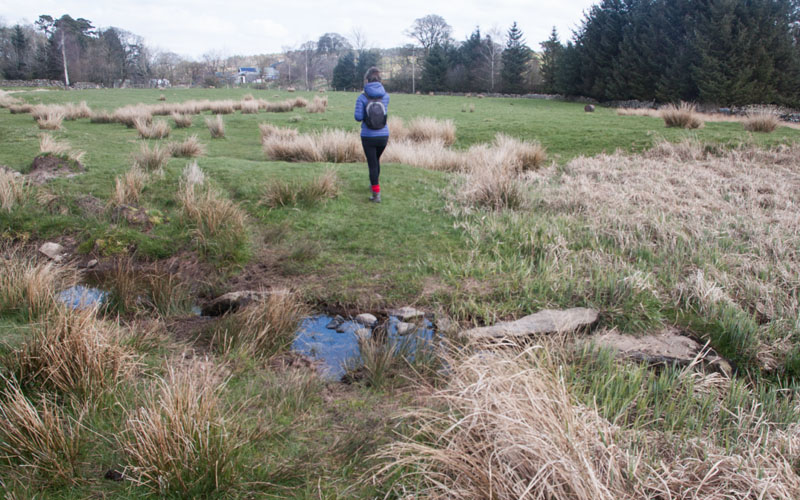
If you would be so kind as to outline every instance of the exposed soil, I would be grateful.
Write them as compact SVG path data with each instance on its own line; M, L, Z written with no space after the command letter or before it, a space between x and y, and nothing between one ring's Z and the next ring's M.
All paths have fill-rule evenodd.
M71 177L85 171L85 167L79 162L62 158L54 155L41 155L34 158L30 171L26 177L34 184L43 184L50 180L61 177Z

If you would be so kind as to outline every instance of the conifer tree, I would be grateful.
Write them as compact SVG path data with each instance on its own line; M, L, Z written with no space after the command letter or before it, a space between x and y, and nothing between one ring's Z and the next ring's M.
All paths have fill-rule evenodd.
M517 26L515 21L507 34L507 40L506 47L502 55L503 68L501 72L501 79L503 91L507 93L517 94L521 94L525 92L525 82L524 73L526 72L528 63L531 58L531 49L526 45L523 37L523 33Z
M557 93L556 76L557 70L564 48L559 39L555 25L552 29L551 36L545 41L540 43L542 50L542 54L540 70L542 75L543 82L542 91L546 93Z
M430 91L440 91L446 89L446 78L449 65L445 48L438 44L431 47L424 61L421 83L423 90Z
M356 69L355 56L352 51L348 51L338 59L337 63L333 70L332 85L335 90L345 90L353 88L353 84L356 79Z

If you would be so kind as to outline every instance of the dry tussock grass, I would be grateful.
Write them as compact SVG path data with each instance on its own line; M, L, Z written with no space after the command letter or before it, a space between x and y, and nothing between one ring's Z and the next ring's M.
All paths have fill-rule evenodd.
M205 155L206 153L206 148L204 144L200 143L197 135L191 135L182 142L170 142L167 147L172 157L176 157L193 158Z
M105 124L114 123L115 120L112 114L106 111L101 111L97 112L93 112L90 118L90 123L101 124Z
M240 103L232 100L221 100L219 101L209 101L206 106L208 110L217 115L232 114L240 105Z
M244 100L240 102L241 114L255 114L259 112L259 105L258 101L252 100Z
M300 162L318 162L323 161L322 155L318 148L313 136L303 134L290 137L282 137L279 135L272 135L262 140L262 148L268 159L275 161Z
M308 102L305 98L301 97L298 97L292 100L289 100L289 102L292 102L294 108L302 108L307 106Z
M442 143L446 146L450 146L456 141L456 126L452 120L438 120L434 118L426 117L416 117L406 124L401 118L392 115L387 122L391 136L395 140L402 142L407 140L415 143L432 142Z
M134 128L137 122L149 125L152 121L152 112L148 106L142 104L125 106L114 110L111 115L114 121L124 125L129 128Z
M45 130L60 130L65 116L64 108L49 106L39 105L34 107L31 113L36 121L39 128Z
M208 117L204 120L210 133L212 138L224 138L225 134L225 125L223 119L221 115L217 115L213 118Z
M139 117L134 119L134 126L137 130L141 138L148 139L162 139L168 137L171 131L171 129L166 121L162 120L153 121L149 123L145 118Z
M743 124L746 131L756 132L770 133L777 129L780 123L780 121L774 109L767 107L756 107L749 110Z
M12 106L18 106L23 104L23 101L15 97L6 91L0 89L0 108L9 108Z
M135 164L124 175L115 177L115 188L110 199L111 206L119 206L137 204L141 195L142 191L149 179L148 174L142 169Z
M205 497L229 487L235 479L237 451L245 442L219 396L225 385L219 382L221 375L218 368L197 363L192 368L179 371L170 368L167 377L158 381L143 406L127 414L125 430L119 442L129 460L129 469L136 482L161 495L188 497Z
M740 451L726 451L703 439L683 440L655 431L643 432L615 427L595 411L576 402L564 380L561 362L555 362L550 351L555 347L533 346L526 348L488 349L482 345L477 354L466 351L448 362L452 370L447 386L435 392L433 403L408 415L417 430L408 438L384 448L378 456L393 462L379 472L403 470L411 484L421 484L420 498L574 499L705 498L796 498L800 492L800 478L792 470L791 461L778 450L784 442L759 429L760 437ZM651 445L642 447L643 439Z
M42 316L56 305L56 296L59 291L77 284L79 274L73 267L64 265L56 265L51 262L40 262L35 255L29 255L22 249L18 247L3 248L0 257L1 264L0 269L0 311L9 313L21 312L29 318L37 318Z
M522 169L522 162L514 155L514 150L478 146L470 149L467 155L467 164L469 169L464 177L457 193L458 199L463 203L488 208L493 210L512 209L518 209L525 206L527 185L520 176Z
M21 349L14 353L5 361L22 385L36 385L63 393L76 393L82 397L91 398L115 386L118 382L132 367L131 356L120 344L121 332L117 324L99 319L96 308L71 310L63 306L56 306L51 309L44 322L36 330L32 339Z
M41 395L38 404L27 398L15 381L3 380L5 388L0 395L0 451L1 461L13 466L12 473L28 472L54 483L75 483L79 477L79 461L85 428L81 421L86 412L78 411L77 419L67 416L60 406Z
M291 346L297 329L302 319L307 313L307 308L298 295L288 290L272 290L265 300L256 302L222 320L216 329L215 343L225 348L239 351L256 358L266 358L284 351Z
M252 93L247 93L249 94L245 94L242 98L243 101L251 101L255 99L255 98Z
M268 138L291 139L297 137L298 133L297 129L278 127L269 123L260 123L259 128L262 142Z
M170 157L170 153L169 149L158 144L154 144L152 148L145 143L141 143L139 151L133 154L133 164L146 172L161 172L166 164Z
M11 212L16 207L25 203L29 195L29 187L24 178L16 172L0 168L0 209L7 212Z
M317 150L324 161L335 163L350 163L354 162L365 161L362 144L359 136L349 132L338 129L326 129L321 132L316 133L311 136Z
M335 171L327 170L321 175L306 183L278 181L270 182L265 188L261 203L271 208L285 207L300 204L312 204L335 198L340 194L340 181Z
M52 155L79 162L85 157L85 151L73 150L68 141L58 141L48 134L42 134L40 137L39 148L40 146L40 154L47 155Z
M531 142L517 139L498 132L491 147L506 156L499 161L508 162L517 170L521 172L538 169L543 165L547 158L545 149L537 142Z
M661 108L659 112L667 127L683 128L688 129L697 129L703 126L704 122L696 112L695 105L690 103L682 102L678 106L671 104Z
M30 113L33 109L33 105L25 103L26 104L17 104L8 106L10 114L23 114Z
M463 170L468 161L463 152L450 149L444 143L435 141L428 141L421 143L416 143L406 139L391 139L381 159L386 162L401 163L426 169L451 172ZM395 132L390 128L393 137Z
M310 113L322 113L326 112L328 104L328 100L327 96L324 97L314 96L313 100L307 107L307 111Z
M295 100L289 100L277 102L272 102L263 100L259 100L259 107L267 112L289 112L293 110L295 106Z
M175 128L187 128L192 126L193 119L191 115L178 113L179 112L172 112L171 116L175 124Z
M712 261L698 257L706 280L722 288L743 311L756 312L768 319L766 339L788 335L800 312L800 307L793 283L800 282L800 257L796 251L800 226L795 200L800 199L800 146L795 145L766 150L745 147L728 151L719 151L694 142L678 144L663 143L640 158L618 154L576 159L569 163L558 183L550 184L546 181L552 173L541 172L538 195L540 206L585 219L598 234L604 234L624 248L643 248L675 255L686 254L688 242L695 251L712 252L715 256ZM679 270L687 279L696 274L696 269Z

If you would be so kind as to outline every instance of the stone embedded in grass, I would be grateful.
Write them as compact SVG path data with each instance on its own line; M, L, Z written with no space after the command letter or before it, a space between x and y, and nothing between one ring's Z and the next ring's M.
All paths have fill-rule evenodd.
M543 310L515 321L498 323L492 326L476 328L462 332L461 336L473 339L499 339L511 337L522 337L531 335L574 331L580 328L589 326L597 321L598 314L596 310L585 308L574 308L565 310Z
M400 308L389 311L389 315L395 316L401 321L405 322L412 319L423 317L425 315L424 311L419 310L409 306L405 306Z
M417 330L417 325L413 323L403 322L399 322L397 325L397 334L401 336L405 336L414 332Z
M57 260L63 259L63 255L66 249L61 245L57 243L53 242L46 242L39 247L39 252L48 257L49 259L59 261Z
M368 326L372 326L376 324L378 320L374 315L367 313L363 313L356 316L355 321L363 325Z
M230 292L220 296L213 300L202 308L202 316L220 316L227 313L236 311L252 302L264 300L274 292L268 291L249 291L240 291Z

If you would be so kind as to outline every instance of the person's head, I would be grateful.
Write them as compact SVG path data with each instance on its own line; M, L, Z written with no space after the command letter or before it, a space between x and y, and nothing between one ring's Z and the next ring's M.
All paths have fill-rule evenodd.
M365 74L364 79L366 83L381 82L381 75L380 70L376 67L370 67Z

